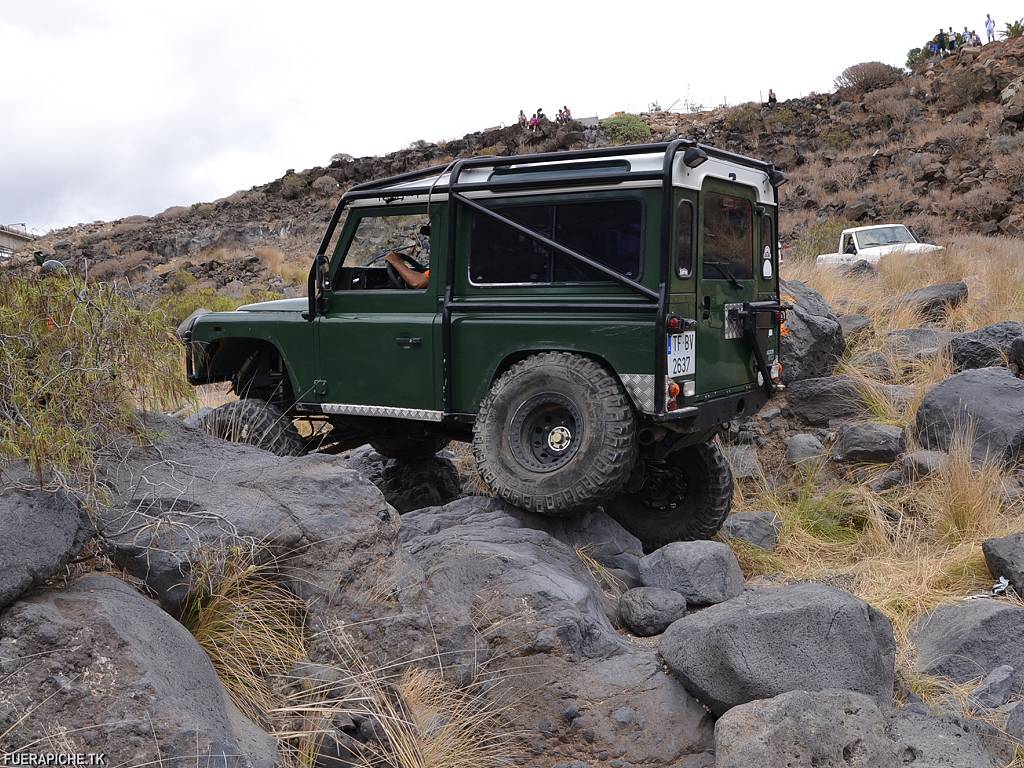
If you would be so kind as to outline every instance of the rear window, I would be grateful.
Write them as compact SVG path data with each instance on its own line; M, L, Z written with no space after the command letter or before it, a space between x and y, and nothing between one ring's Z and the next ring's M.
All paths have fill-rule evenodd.
M550 238L632 279L639 277L642 251L642 203L634 199L589 202L549 204L532 206L503 206L493 209L498 213ZM604 275L479 212L473 212L469 266L471 282L479 284L541 283L574 283L607 281Z
M723 270L738 279L752 278L753 232L753 207L751 201L738 197L709 191L704 196L703 225L703 261L705 268L702 275L706 279L728 279Z
M693 254L693 206L688 200L680 201L677 213L676 231L677 257L677 275L682 278L687 278L692 274Z

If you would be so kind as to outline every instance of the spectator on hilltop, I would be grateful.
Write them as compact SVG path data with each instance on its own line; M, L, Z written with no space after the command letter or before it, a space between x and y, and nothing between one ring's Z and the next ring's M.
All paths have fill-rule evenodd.
M539 123L547 119L546 115L544 113L542 108L537 108L536 115Z
M769 107L774 107L777 103L777 97L773 89L770 88L768 94L767 103Z
M537 131L539 127L539 121L538 114L535 112L532 116L529 121L529 128L532 133Z
M948 46L948 39L944 30L940 28L940 29L936 37L936 42L938 46L940 53L944 54L947 50Z
M988 13L986 16L985 26L987 35L987 42L995 42L995 31L996 23Z
M527 128L528 120L523 110L520 110L518 117L518 126L521 128Z

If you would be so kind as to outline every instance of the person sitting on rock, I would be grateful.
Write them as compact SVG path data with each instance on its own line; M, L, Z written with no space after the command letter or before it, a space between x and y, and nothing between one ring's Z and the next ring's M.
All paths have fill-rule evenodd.
M562 111L564 118L565 123L571 122L573 118L569 109L567 106L563 106Z
M520 110L518 117L518 126L521 128L527 128L528 120L523 110Z
M531 132L536 132L539 125L539 120L536 111L532 116L529 121L529 128Z
M769 89L768 99L767 102L770 107L774 107L777 103L777 97L773 89Z

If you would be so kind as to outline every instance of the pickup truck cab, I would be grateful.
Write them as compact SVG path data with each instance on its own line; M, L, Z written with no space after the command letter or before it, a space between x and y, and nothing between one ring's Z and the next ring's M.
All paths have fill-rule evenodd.
M940 246L920 242L910 229L902 224L884 224L844 229L840 236L837 252L819 255L816 259L816 263L826 265L830 264L841 265L864 261L875 265L885 256L898 253L903 254L918 254L936 252L944 249Z
M192 384L230 381L241 399L208 422L211 433L292 454L303 448L291 420L318 420L316 451L339 450L367 442L387 457L410 460L432 455L451 440L471 442L480 475L494 495L531 511L558 516L601 505L652 549L674 540L711 537L731 508L732 476L714 437L728 421L754 414L780 385L779 334L785 308L779 303L777 189L786 176L765 162L680 139L669 143L509 157L462 158L445 165L357 186L343 194L310 268L307 298L256 304L194 318L182 328Z

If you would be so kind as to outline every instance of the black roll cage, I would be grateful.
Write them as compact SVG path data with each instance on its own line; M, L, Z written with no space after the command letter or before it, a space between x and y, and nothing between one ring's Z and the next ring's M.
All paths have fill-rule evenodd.
M302 316L311 322L324 311L320 268L327 258L327 250L344 209L353 200L381 198L385 200L447 192L449 201L448 248L442 309L442 372L443 414L452 413L451 311L588 311L655 312L656 339L664 337L668 302L669 271L672 260L673 189L672 174L675 157L680 149L696 147L707 155L764 171L775 191L785 178L771 163L707 146L688 139L676 139L669 142L510 156L486 156L458 159L447 165L434 166L356 185L344 193L333 213L307 277L308 309ZM659 285L656 291L608 267L465 196L465 192L522 190L654 180L662 181L663 210L660 242ZM535 301L477 304L455 301L454 296L455 260L457 237L457 213L460 206L476 211L602 274L645 298L647 302L571 304ZM524 163L603 158L664 152L662 170L647 172L612 171L575 178L513 181L504 180L460 184L459 178L466 169L484 167L496 169ZM667 362L662 346L655 343L655 412L660 416L665 415ZM449 172L448 184L437 191L435 183L396 190L392 186L441 175Z

